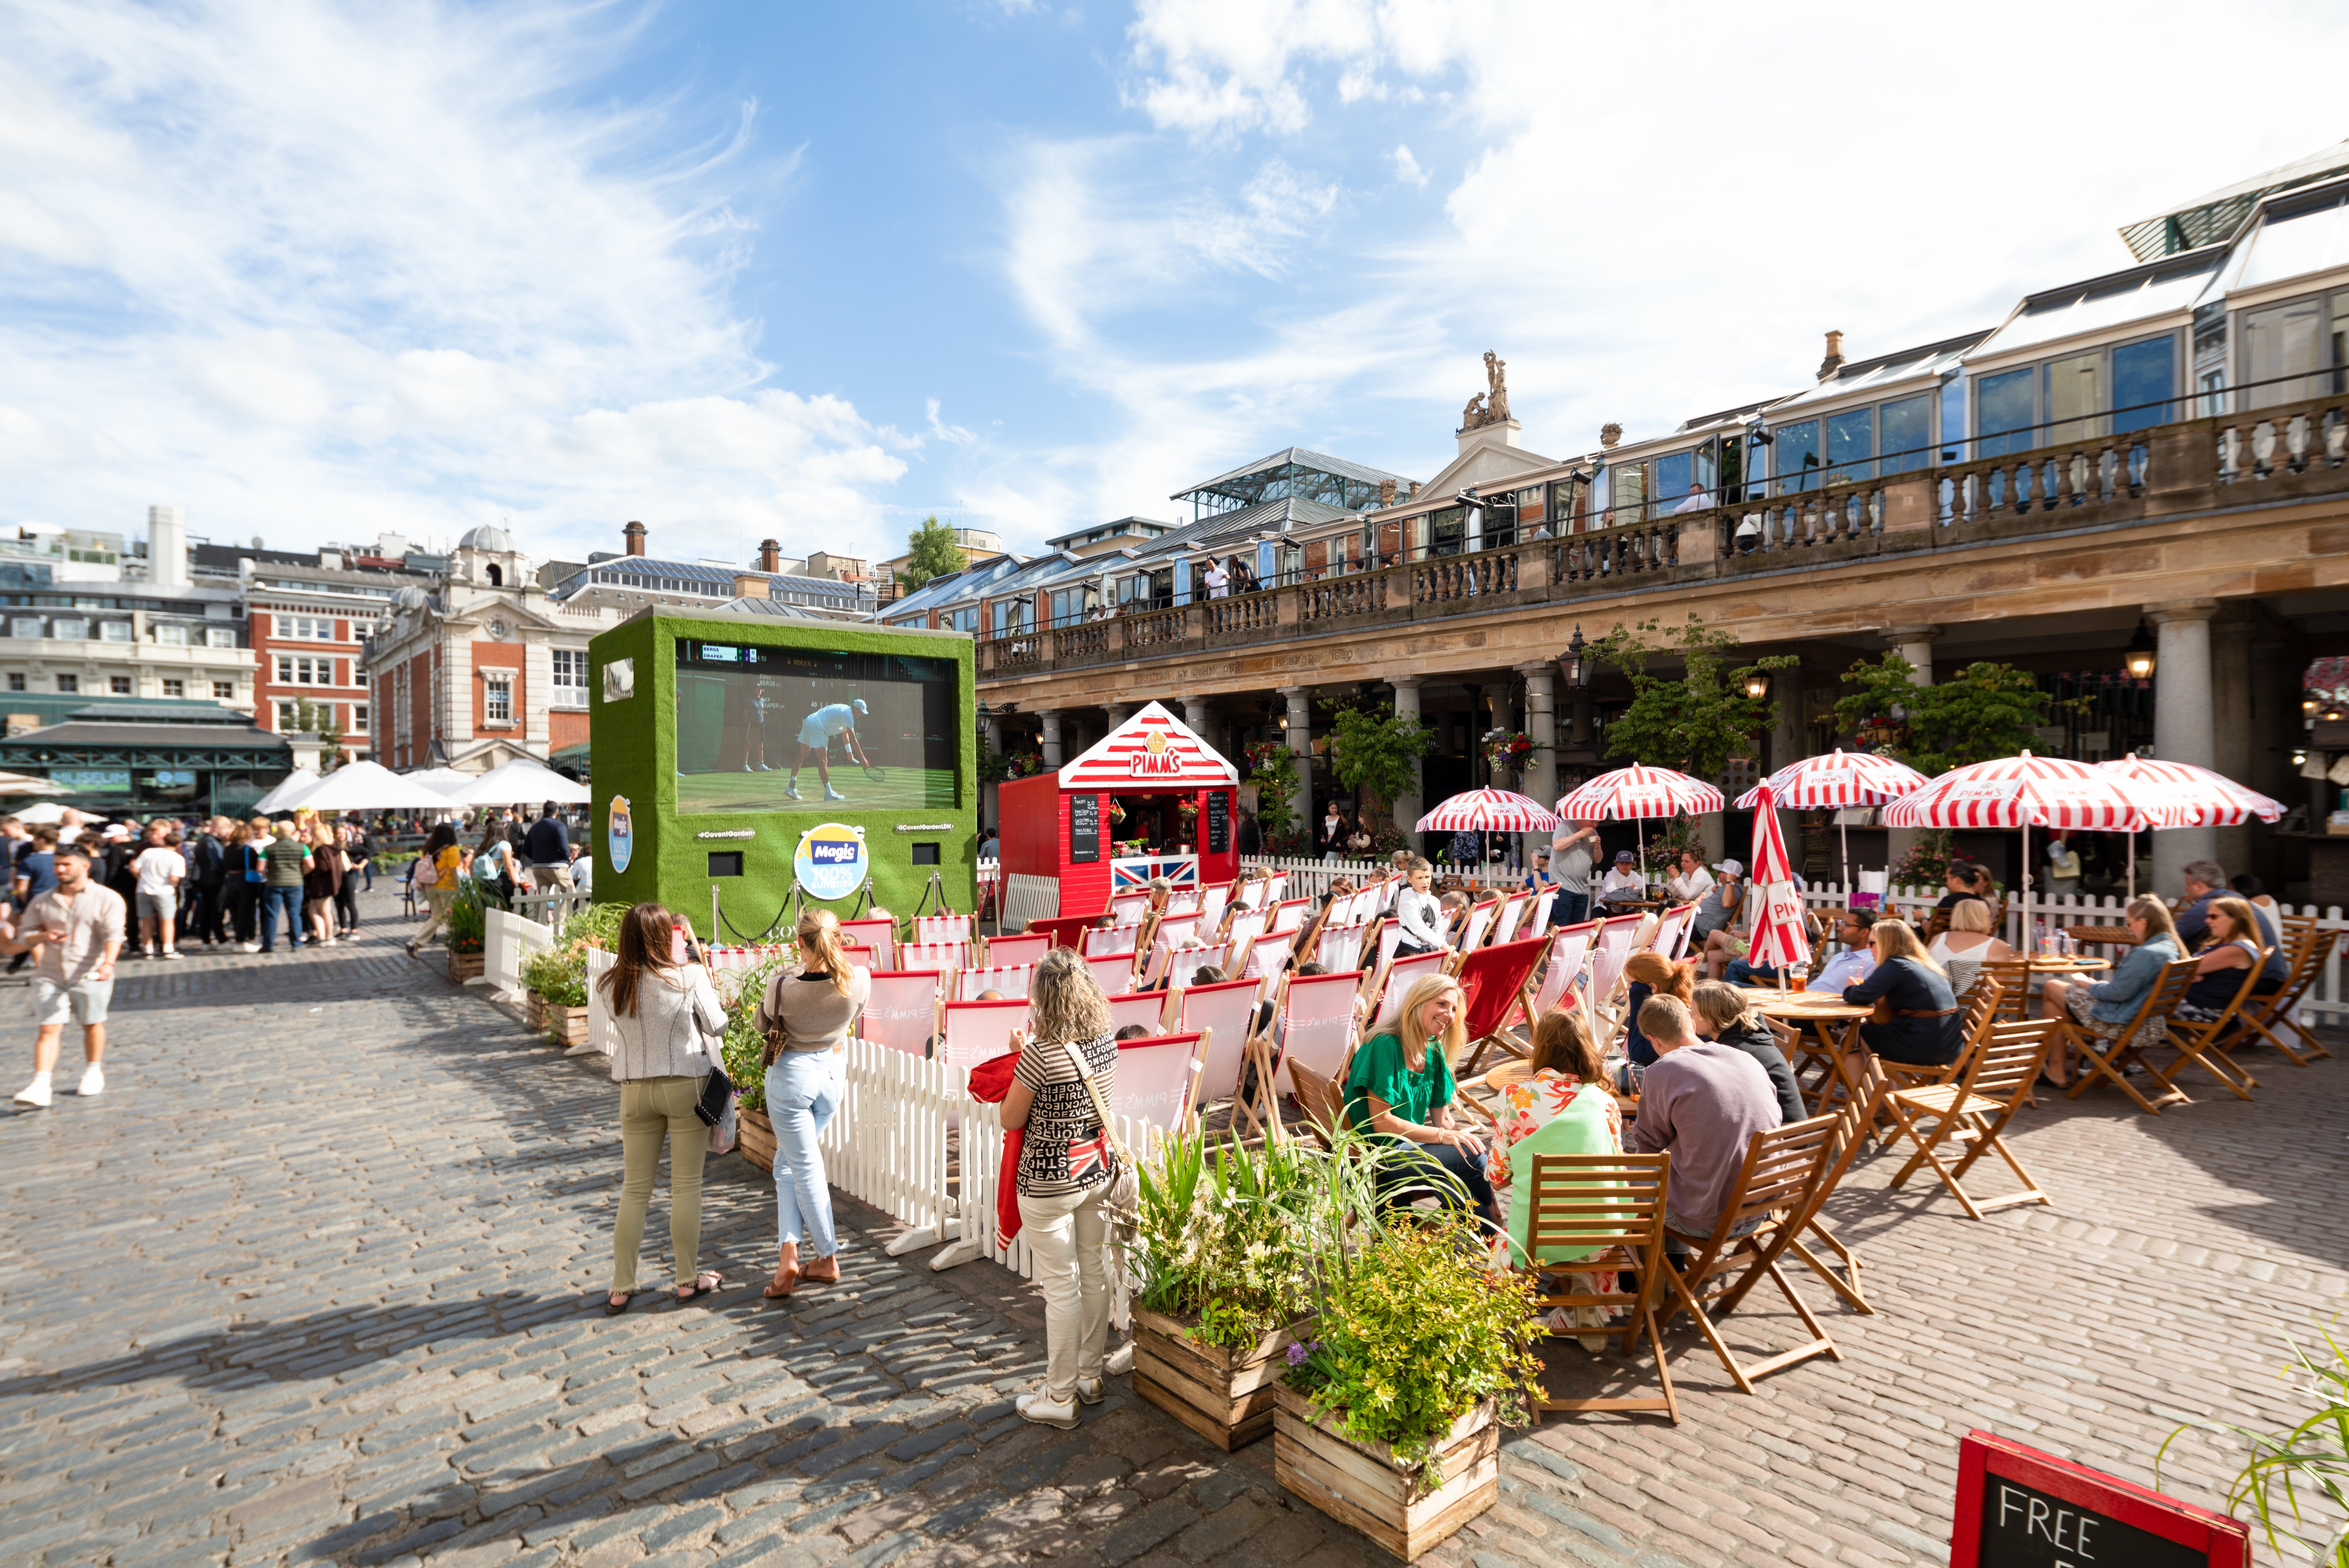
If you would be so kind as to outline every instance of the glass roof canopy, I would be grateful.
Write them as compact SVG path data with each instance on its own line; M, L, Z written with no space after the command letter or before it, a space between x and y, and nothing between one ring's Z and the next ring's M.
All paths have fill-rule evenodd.
M1192 502L1195 520L1214 514L1288 499L1309 500L1351 513L1371 510L1380 505L1381 483L1393 483L1398 498L1411 493L1413 481L1305 449L1292 447L1174 495L1171 499Z

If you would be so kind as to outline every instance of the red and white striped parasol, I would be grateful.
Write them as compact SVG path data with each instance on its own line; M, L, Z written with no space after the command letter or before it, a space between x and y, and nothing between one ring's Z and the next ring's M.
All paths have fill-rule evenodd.
M1764 787L1771 788L1776 805L1795 810L1835 809L1879 806L1924 786L1930 781L1916 770L1891 758L1869 753L1847 753L1838 748L1830 754L1803 758L1773 773L1764 783L1737 799L1738 809L1754 809ZM1847 893L1852 886L1847 829L1839 820L1838 834L1842 846L1843 882Z
M1511 791L1487 788L1468 792L1450 797L1417 822L1418 831L1455 831L1524 832L1556 830L1559 819L1531 798Z
M1644 875L1644 820L1723 811L1726 803L1721 790L1676 771L1635 764L1594 777L1558 800L1556 814L1564 821L1580 823L1630 820L1640 823L1640 867Z
M2269 824L2277 821L2286 810L2281 804L2212 770L2184 763L2139 758L2134 753L2095 765L2127 780L2155 815L2154 828L2239 826L2255 816ZM2128 848L2128 889L2134 898L2134 834Z
M2028 832L2033 826L2054 830L2137 832L2157 825L2156 811L2141 786L2117 774L2065 758L2036 756L2026 751L2019 755L1966 765L1938 776L1922 788L1884 808L1880 818L1888 827L2020 829L2023 835L2022 930L2027 938L2031 930L2031 865Z
M1787 971L1796 964L1808 968L1812 950L1805 929L1800 895L1793 881L1790 863L1776 815L1775 792L1766 781L1741 801L1741 806L1750 800L1755 815L1753 832L1751 884L1760 900L1746 962L1754 969L1770 968L1777 971L1781 990L1785 989Z

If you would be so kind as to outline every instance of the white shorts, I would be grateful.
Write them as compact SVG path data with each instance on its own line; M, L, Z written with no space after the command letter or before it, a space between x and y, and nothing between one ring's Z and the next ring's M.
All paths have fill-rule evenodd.
M832 736L818 717L812 715L802 721L799 734L800 743L808 748L821 752L828 749Z
M177 888L168 888L155 893L140 891L136 894L137 914L141 919L171 919L175 917L178 906Z
M36 975L32 988L36 1026L62 1025L69 1020L83 1026L106 1023L114 981L85 979L67 986Z

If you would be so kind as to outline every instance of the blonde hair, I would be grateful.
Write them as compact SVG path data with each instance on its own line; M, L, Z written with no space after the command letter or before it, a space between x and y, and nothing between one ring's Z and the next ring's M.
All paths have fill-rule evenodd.
M1987 934L1992 929L1992 914L1988 903L1981 898L1969 898L1961 899L1952 906L1949 913L1948 925L1953 930Z
M1071 948L1054 948L1040 961L1031 982L1030 1021L1032 1040L1039 1043L1063 1044L1088 1042L1112 1032L1112 1018L1107 1001L1082 958Z
M2230 928L2228 939L2230 942L2239 939L2249 939L2256 946L2262 944L2265 931L2253 907L2245 899L2232 896L2215 898L2209 906L2209 913L2227 915Z
M1751 1029L1757 1021L1744 995L1735 987L1722 981L1705 981L1693 987L1692 1009L1716 1034L1734 1024Z
M1871 930L1872 939L1885 961L1899 958L1910 959L1938 972L1944 972L1919 939L1914 929L1905 921L1896 918L1877 920Z
M843 952L842 936L837 918L828 909L813 909L804 911L796 925L794 934L804 971L827 972L835 992L843 998L851 994L851 967Z
M1659 1039L1677 1043L1691 1039L1694 1033L1688 1006L1676 997L1659 993L1651 997L1641 1006L1636 1022L1640 1033L1651 1041Z
M1409 1036L1419 1032L1421 1012L1427 1004L1446 992L1461 996L1451 1023L1441 1039L1447 1059L1459 1055L1465 1048L1465 997L1458 981L1451 976L1438 973L1425 976L1414 982L1404 996L1393 1022L1392 1032L1408 1050L1413 1042Z
M1677 964L1651 950L1644 950L1631 955L1625 967L1624 973L1627 981L1648 984L1657 994L1672 996L1685 1003L1691 1001L1696 965L1693 961Z
M2147 923L2150 934L2165 935L2182 949L2183 942L2168 905L2158 896L2141 894L2130 901L2125 911L2126 917L2142 919Z

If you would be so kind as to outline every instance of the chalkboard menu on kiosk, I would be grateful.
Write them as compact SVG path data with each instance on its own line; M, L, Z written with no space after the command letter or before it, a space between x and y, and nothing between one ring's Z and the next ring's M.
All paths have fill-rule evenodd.
M2095 1568L2101 1564L2125 1564L2133 1568L2249 1568L2249 1527L2234 1520L1978 1429L1961 1439L1951 1563L1953 1568Z
M1071 864L1096 864L1101 858L1100 796L1090 793L1069 795L1070 823L1070 841L1069 860Z
M1228 852L1230 838L1230 795L1225 791L1213 791L1208 794L1206 801L1206 852L1212 855L1220 855Z

